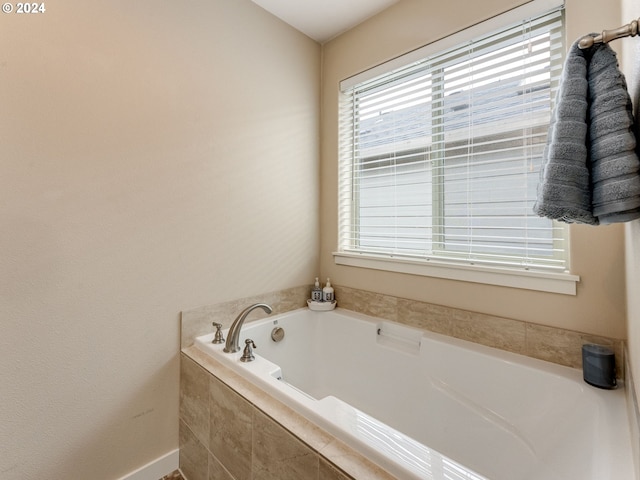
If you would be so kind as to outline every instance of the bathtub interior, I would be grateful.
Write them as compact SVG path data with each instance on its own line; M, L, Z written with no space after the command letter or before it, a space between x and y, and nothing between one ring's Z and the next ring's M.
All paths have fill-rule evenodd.
M288 403L287 390L295 390L297 397L303 397L303 413L325 420L333 415L336 424L350 426L351 430L376 430L378 421L392 428L376 441L397 444L396 434L409 438L405 448L416 450L408 457L416 457L418 465L411 468L417 478L457 478L453 476L434 477L434 465L466 470L464 478L515 478L530 479L599 478L626 478L611 476L611 460L625 450L619 435L610 435L612 423L623 421L608 405L623 398L621 391L597 392L582 382L579 371L414 329L350 312L314 312L305 309L245 325L240 339L251 338L258 347L255 351L258 361L239 367L259 377L263 387L275 389L276 395ZM285 338L274 343L269 336L276 325L285 329ZM196 341L201 348L212 350L209 335ZM239 362L224 354L224 361Z

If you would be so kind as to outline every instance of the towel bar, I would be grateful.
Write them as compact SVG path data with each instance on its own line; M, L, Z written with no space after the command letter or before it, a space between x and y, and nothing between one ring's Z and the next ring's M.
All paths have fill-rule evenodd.
M638 27L639 29L640 17L636 20L634 20L628 24L612 30L604 30L601 34L594 37L590 35L587 35L581 38L578 44L580 49L586 49L598 43L607 43L612 40L625 37L633 37L639 33Z

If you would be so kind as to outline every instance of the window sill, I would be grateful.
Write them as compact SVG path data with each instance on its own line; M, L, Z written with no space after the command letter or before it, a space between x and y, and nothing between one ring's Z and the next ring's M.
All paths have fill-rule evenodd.
M579 276L566 273L534 272L504 268L453 264L431 260L425 261L378 257L370 255L334 252L334 260L337 265L350 266L447 279L530 290L570 295L576 295L576 284L580 280Z

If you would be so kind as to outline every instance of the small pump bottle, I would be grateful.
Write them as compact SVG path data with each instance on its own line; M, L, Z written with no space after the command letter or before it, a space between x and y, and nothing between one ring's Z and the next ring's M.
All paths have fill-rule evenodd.
M333 302L335 298L334 295L334 290L331 286L329 277L328 279L327 277L327 282L325 287L324 287L322 291L323 295L323 301L328 302Z
M315 279L315 284L311 292L311 300L315 302L322 302L323 300L323 291L320 287L320 286L318 278L317 276Z

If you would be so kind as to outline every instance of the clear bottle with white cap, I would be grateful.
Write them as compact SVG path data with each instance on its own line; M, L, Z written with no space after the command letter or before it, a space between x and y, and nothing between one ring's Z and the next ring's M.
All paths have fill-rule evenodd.
M311 300L315 302L322 302L323 300L323 291L320 286L318 277L316 277L315 280L315 284L311 292Z

